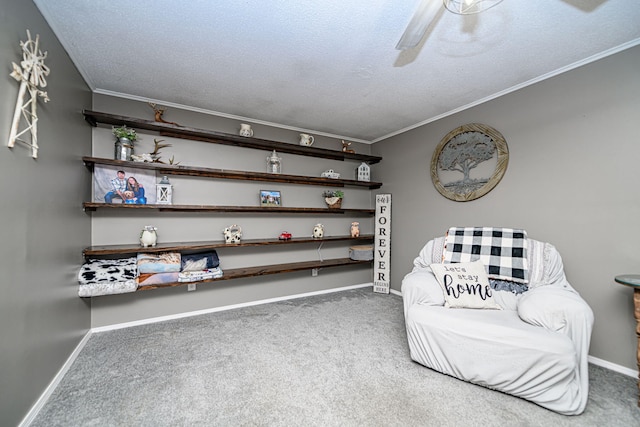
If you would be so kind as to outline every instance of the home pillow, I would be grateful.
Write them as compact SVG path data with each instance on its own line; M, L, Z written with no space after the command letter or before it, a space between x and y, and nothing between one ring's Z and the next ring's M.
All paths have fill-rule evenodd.
M497 309L501 309L494 299L492 290L486 273L484 264L480 260L468 263L457 263L431 264L430 267L443 291L445 302L445 307L456 308Z

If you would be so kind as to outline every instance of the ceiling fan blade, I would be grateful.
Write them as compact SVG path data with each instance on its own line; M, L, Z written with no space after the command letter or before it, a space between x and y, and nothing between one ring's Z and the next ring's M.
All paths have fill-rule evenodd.
M442 0L422 0L419 6L408 25L404 33L395 48L399 50L404 50L412 48L418 45L422 39L427 29L439 11L442 5Z

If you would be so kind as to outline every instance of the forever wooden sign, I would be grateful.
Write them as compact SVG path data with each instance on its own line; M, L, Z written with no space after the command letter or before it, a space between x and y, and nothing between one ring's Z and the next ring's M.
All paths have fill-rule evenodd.
M391 236L391 194L376 194L376 201L374 249L374 282L373 291L379 293L384 293L388 294L390 290L390 258Z

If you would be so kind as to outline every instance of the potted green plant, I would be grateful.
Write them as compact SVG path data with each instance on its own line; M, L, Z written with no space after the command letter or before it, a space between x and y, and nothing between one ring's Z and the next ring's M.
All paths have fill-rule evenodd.
M340 190L328 190L321 193L325 199L325 201L330 209L340 209L342 201L344 196L344 192Z
M125 125L120 127L112 126L112 134L116 137L115 150L115 160L125 160L130 161L133 153L134 143L138 138L135 128L129 128Z
M115 135L117 139L124 138L125 138L133 142L137 140L137 134L135 129L131 128L129 128L125 125L124 125L120 127L112 127L112 133Z

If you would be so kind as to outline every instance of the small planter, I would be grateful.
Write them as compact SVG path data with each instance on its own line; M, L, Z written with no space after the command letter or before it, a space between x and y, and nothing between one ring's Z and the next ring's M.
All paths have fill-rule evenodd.
M133 153L133 147L134 145L132 141L126 138L119 138L115 144L115 153L114 158L117 160L122 160L131 161L131 156Z
M133 152L134 143L138 137L135 129L129 128L124 125L120 127L112 127L112 134L116 137L114 158L117 160L121 160L132 161L131 156Z
M340 209L342 204L342 200L344 200L340 197L329 197L324 199L327 204L329 209Z

